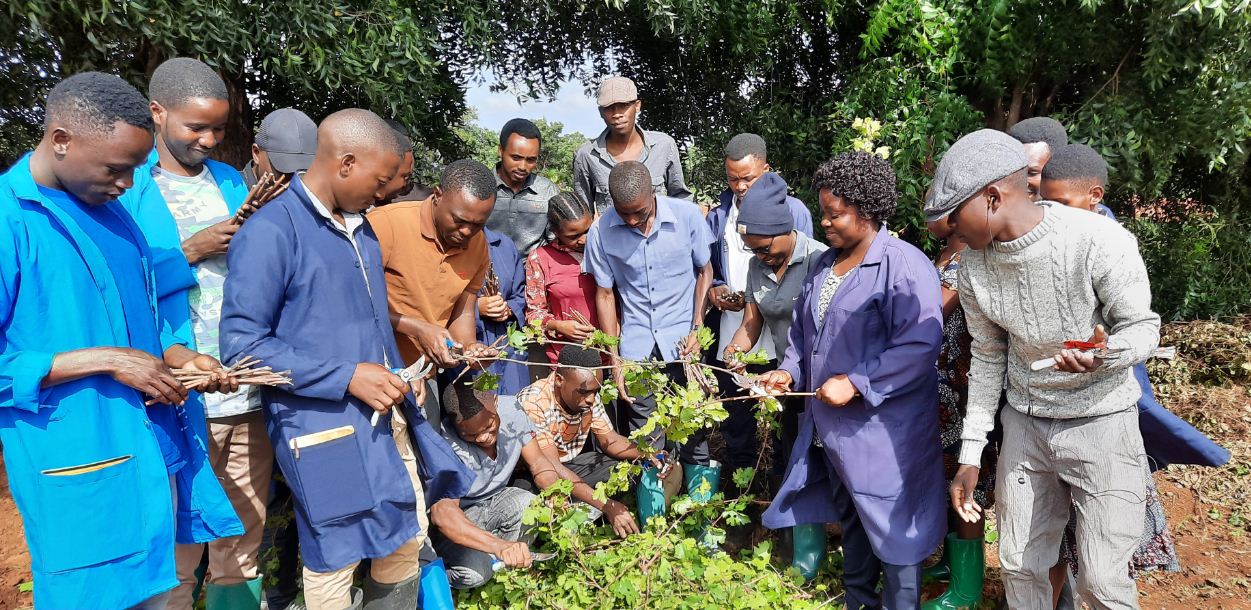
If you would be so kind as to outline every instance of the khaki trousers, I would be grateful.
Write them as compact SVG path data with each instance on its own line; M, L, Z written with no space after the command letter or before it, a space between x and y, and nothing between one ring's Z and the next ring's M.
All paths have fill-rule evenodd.
M258 552L262 539L274 459L271 443L267 434L263 412L258 410L240 415L208 420L208 446L210 463L245 530L243 535L219 539L208 543L209 567L204 582L221 585L241 584L259 576ZM192 596L196 581L195 572L204 553L205 544L176 545L176 563L179 586L172 591L167 607L171 610L190 610L194 603Z
M1052 606L1052 590L1048 575L1056 559L1072 505L1076 507L1076 541L1081 567L1077 588L1084 602L1094 610L1127 610L1139 608L1136 586L1127 569L1142 532L1145 497L1145 456L1135 407L1108 415L1066 420L1031 417L1006 406L1002 411L1004 435L999 458L996 508L999 518L1000 558L1009 609L1040 609Z
M392 432L398 450L414 488L416 497L416 517L420 526L419 534L402 545L390 555L372 560L370 575L373 580L381 584L400 583L420 573L419 554L426 539L428 528L423 488L417 469L417 461L407 429L407 424L399 409L392 409ZM318 573L303 567L303 581L305 602L309 610L344 610L352 606L351 591L354 573L358 562L332 572Z

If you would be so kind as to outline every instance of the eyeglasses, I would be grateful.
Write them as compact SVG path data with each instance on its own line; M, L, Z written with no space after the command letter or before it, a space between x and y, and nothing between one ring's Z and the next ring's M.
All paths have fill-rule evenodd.
M768 244L767 245L755 248L747 248L744 242L743 250L758 255L767 255L771 253L772 246L777 236L771 236Z

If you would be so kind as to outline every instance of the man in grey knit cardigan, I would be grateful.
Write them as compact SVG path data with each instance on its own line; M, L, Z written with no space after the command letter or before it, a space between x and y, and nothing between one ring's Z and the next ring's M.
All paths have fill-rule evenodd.
M951 486L952 505L963 518L974 521L981 509L972 497L982 453L1005 387L1008 406L1002 413L1004 435L999 457L997 491L1001 561L1009 608L1048 609L1055 605L1047 570L1055 564L1071 501L1077 506L1077 540L1083 568L1077 585L1085 601L1094 609L1138 608L1136 586L1126 570L1144 524L1139 517L1145 497L1145 460L1135 404L1141 391L1129 368L1149 357L1158 343L1160 318L1152 310L1148 277L1134 237L1112 220L1049 202L1031 203L1026 178L1027 157L1021 144L1006 134L987 129L964 136L949 149L938 167L925 209L927 221L945 219L967 245L959 275L960 294L972 340L967 413L963 428L959 470ZM1064 340L1106 340L1108 354L1062 348ZM1054 358L1054 364L1035 371L1030 363Z

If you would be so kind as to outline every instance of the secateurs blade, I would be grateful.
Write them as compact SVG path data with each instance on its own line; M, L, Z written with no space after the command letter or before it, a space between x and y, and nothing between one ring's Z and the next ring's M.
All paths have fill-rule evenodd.
M424 356L421 356L410 366L403 368L393 368L391 371L407 384L411 384L423 380L426 376L433 368L433 364L427 362ZM371 416L371 426L377 426L380 419L380 413L376 411Z

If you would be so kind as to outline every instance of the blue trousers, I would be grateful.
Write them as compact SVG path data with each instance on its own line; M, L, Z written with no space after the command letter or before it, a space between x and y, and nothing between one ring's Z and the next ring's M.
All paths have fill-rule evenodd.
M875 555L868 536L856 510L851 494L836 476L831 476L833 490L833 506L842 528L843 580L847 610L858 610L862 608L888 610L914 610L920 607L921 564L899 565L884 563ZM832 465L829 471L834 472Z

